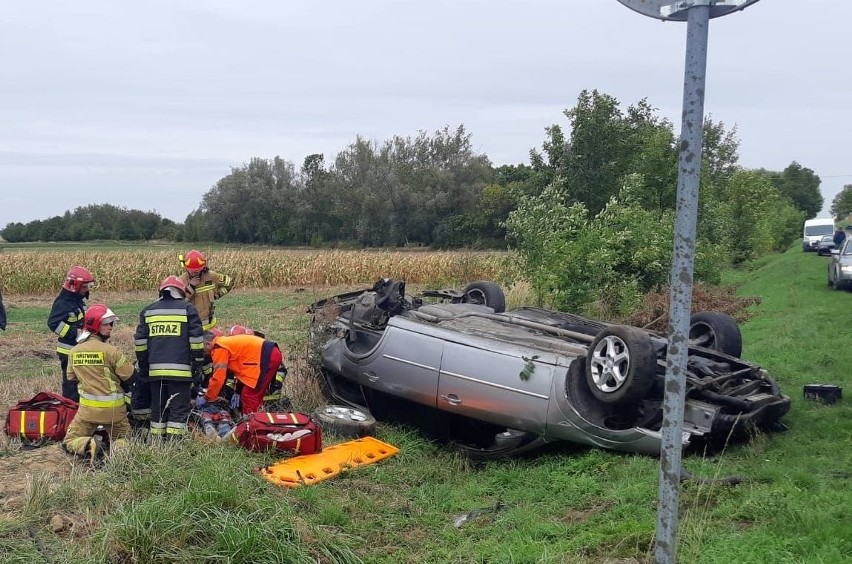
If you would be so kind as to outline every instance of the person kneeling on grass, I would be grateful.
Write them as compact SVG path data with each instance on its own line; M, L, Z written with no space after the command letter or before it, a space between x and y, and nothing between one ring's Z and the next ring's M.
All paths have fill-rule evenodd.
M283 361L282 353L277 343L252 335L245 334L230 336L219 336L207 330L204 334L204 351L212 359L212 374L205 393L196 399L196 409L201 409L209 401L213 401L219 396L229 372L233 373L237 384L237 388L230 401L231 408L237 411L242 403L242 413L246 415L258 411L271 384L275 381L276 375Z
M83 330L77 338L78 344L69 350L68 380L77 382L80 396L79 408L67 431L63 446L66 451L85 457L93 464L97 463L111 447L115 449L125 445L131 432L125 405L124 389L128 388L135 372L133 364L114 346L107 342L118 318L105 304L94 304L84 313Z

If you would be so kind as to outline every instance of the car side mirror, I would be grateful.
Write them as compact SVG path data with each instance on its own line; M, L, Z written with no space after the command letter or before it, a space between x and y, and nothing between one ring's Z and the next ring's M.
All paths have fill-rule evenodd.
M832 255L838 255L840 254L840 250L838 249L831 249L831 251L830 251Z

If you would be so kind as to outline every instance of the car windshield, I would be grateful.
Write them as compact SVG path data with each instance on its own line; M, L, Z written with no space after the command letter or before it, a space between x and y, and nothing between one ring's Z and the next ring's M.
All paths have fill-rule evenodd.
M814 236L831 235L834 231L834 227L831 225L816 225L805 227L805 236Z

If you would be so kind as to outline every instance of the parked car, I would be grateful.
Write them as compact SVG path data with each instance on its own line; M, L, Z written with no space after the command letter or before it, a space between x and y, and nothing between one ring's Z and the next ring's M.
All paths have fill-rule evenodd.
M828 286L840 290L848 288L852 285L852 241L848 237L841 245L840 249L835 249L831 251L831 257L828 266Z
M817 252L819 256L826 256L830 255L832 250L836 248L833 236L822 236L818 243L817 248Z
M660 334L630 326L611 324L567 313L532 307L505 311L505 298L499 285L485 281L475 282L460 290L434 290L409 298L403 281L382 279L371 288L322 300L312 305L314 338L320 343L322 371L331 396L340 402L371 413L379 420L425 407L429 424L440 429L464 451L482 457L513 455L558 439L629 452L659 454L667 339ZM712 311L694 314L690 326L683 445L698 439L726 439L732 436L750 437L754 429L772 430L789 409L790 401L762 368L739 358L742 344L739 328L730 316Z

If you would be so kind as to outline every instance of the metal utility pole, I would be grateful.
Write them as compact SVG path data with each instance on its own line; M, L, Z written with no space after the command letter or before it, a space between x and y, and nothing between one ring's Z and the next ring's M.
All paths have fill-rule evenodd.
M687 22L687 31L681 131L679 142L679 169L677 189L677 205L670 287L669 327L664 397L664 415L661 433L662 440L655 552L655 561L662 564L674 564L676 557L680 474L683 439L683 422L688 350L689 321L691 309L698 200L702 154L704 107L709 20L743 9L759 0L618 0L625 6L644 15L662 20Z

